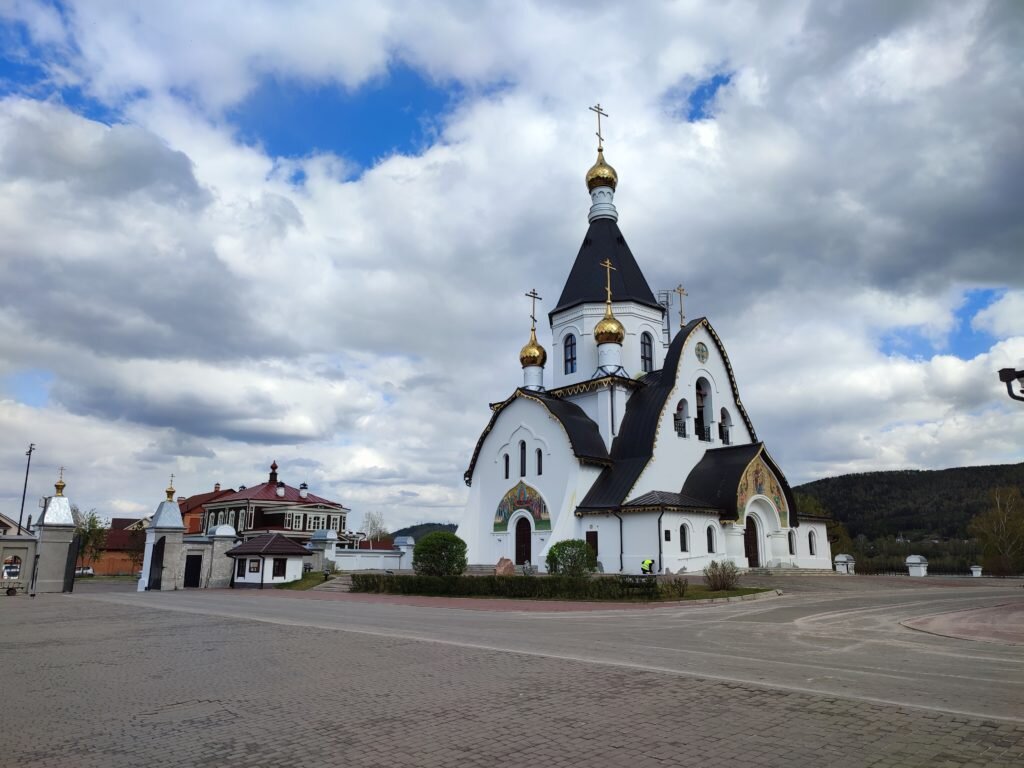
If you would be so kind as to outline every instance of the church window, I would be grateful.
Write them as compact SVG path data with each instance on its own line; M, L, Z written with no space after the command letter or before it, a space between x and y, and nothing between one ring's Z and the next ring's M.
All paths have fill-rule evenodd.
M564 373L567 374L575 373L577 369L576 344L576 337L572 334L565 336L564 345Z
M706 534L707 534L707 545L708 553L711 554L715 553L716 549L715 532L713 527L708 526Z
M665 530L664 531L664 539L667 543L671 541L671 530L667 529Z
M684 398L678 402L674 416L674 428L678 436L684 438L688 436L687 428L689 416L689 409L687 400Z
M680 544L680 552L689 552L688 527L684 524L680 526L679 536Z
M731 417L727 409L723 407L720 412L719 433L719 438L723 445L731 445L731 430L732 422Z
M788 535L789 553L791 555L796 555L796 537L795 532L791 530Z
M536 474L539 476L543 474L543 455L542 450L538 448L536 451Z
M526 446L525 441L519 441L520 467L520 477L526 477Z
M710 415L711 417L709 388L705 379L701 378L696 381L696 406L695 433L699 440L710 442Z
M641 336L641 368L644 373L653 371L653 339L650 333L644 332Z
M816 538L814 530L808 532L808 540L809 552L811 556L816 556Z
M504 475L505 479L509 479L510 475L510 459L508 454L504 454L503 458L504 464Z

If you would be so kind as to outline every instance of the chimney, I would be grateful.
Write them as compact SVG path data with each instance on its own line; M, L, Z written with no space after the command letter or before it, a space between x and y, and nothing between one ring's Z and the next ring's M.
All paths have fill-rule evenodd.
M221 490L221 486L219 482L217 483L215 483L214 490L214 492L218 492Z
M177 501L179 504L185 501L186 499L186 497L182 496L178 496Z
M278 481L276 488L276 495L279 497L284 497L285 493L285 485L282 481Z
M274 484L278 482L278 477L277 472L278 466L275 461L270 465L269 483Z
M308 494L308 486L304 481L299 488L299 496L303 499L307 498Z

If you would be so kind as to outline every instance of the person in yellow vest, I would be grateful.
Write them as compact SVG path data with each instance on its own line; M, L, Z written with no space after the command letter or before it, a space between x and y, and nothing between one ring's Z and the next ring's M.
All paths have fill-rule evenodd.
M642 561L641 566L641 570L642 574L652 574L653 570L654 560L649 558Z

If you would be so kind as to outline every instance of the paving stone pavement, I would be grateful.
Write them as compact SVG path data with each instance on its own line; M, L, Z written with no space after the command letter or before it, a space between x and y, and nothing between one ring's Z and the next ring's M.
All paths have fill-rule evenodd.
M761 687L412 640L167 611L53 595L0 602L0 689L0 766L102 768L125 766L431 766L462 768L469 766L765 766L972 766L998 768L1024 765L1024 725Z

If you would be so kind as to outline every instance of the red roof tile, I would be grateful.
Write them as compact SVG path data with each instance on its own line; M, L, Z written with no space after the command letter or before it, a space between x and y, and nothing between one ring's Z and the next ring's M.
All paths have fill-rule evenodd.
M234 489L215 490L191 496L179 502L179 506L180 510L183 514L200 509L203 504L218 498L234 493Z
M258 485L249 487L215 499L216 504L245 500L260 501L269 501L283 503L287 502L305 504L317 503L342 507L340 503L329 500L308 492L306 498L300 497L298 489L288 485L284 486L284 496L280 497L276 494L277 488L276 483L267 482Z

